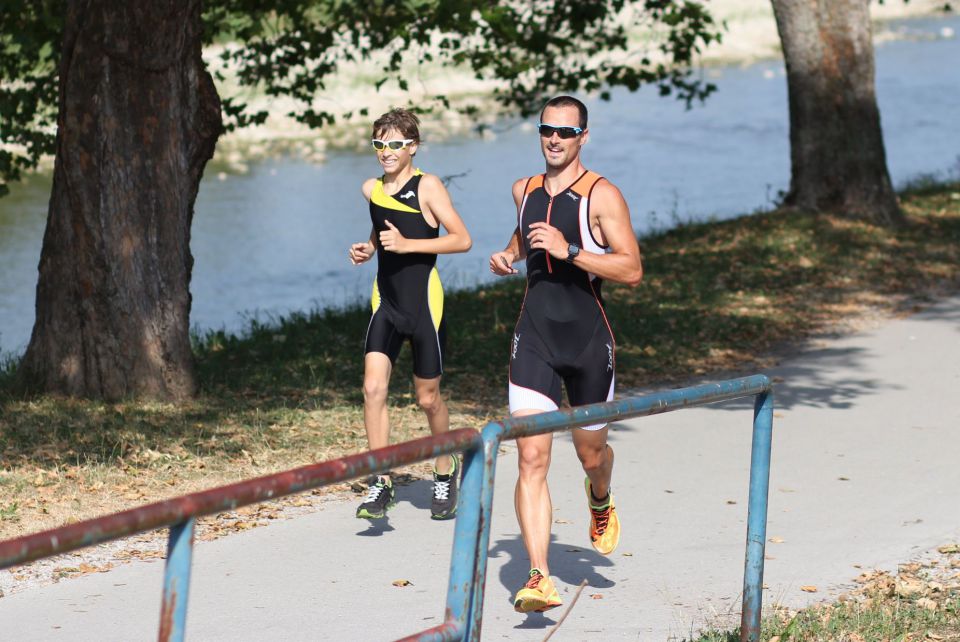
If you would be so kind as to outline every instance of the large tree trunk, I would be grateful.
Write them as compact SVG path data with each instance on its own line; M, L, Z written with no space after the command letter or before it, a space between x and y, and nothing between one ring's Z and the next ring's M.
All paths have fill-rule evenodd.
M137 397L176 399L193 395L195 388L189 333L190 281L193 259L188 246L194 204L205 163L209 160L222 127L219 97L202 61L200 0L75 0L68 3L60 77L60 99L54 180L39 269L35 327L20 370L26 387L31 390L110 399Z
M882 225L898 225L904 220L889 178L874 86L874 58L868 0L772 0L786 65L789 99L792 176L786 204L806 209L832 211L867 218Z

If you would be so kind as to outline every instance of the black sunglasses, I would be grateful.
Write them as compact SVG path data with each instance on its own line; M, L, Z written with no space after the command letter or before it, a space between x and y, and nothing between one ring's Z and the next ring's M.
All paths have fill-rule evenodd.
M562 139L570 139L580 135L584 131L581 127L567 126L559 126L542 123L538 123L538 131L540 135L545 138L551 138L555 132Z

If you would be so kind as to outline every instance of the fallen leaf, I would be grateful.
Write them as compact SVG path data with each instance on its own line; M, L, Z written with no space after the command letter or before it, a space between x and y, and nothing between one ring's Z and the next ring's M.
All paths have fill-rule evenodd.
M806 592L810 593L814 593L818 591L818 590L817 586L811 585L805 585L800 587L800 590Z
M775 544L784 543L785 540L781 537L777 536L772 536L768 541Z
M412 586L412 582L408 580L404 579L397 579L399 580L394 580L392 583L393 586L401 587Z
M596 600L603 599L603 595L601 594L592 594L590 598Z
M726 500L726 504L731 505L736 505L737 503L736 501L732 500Z
M937 603L933 600L929 598L924 597L917 600L916 605L921 608L925 609L929 611L937 611L938 607Z
M622 555L628 557L632 557L633 555L633 553L629 553L625 552L626 553L622 553Z
M651 357L655 356L657 353L656 349L649 345L643 349L643 353L648 356Z
M559 524L567 524L571 523L567 520L563 519L558 519L554 520L554 523Z
M956 544L947 544L949 545L940 546L937 550L942 554L951 554L960 553L960 545Z
M849 477L841 476L837 478L840 481L850 481Z

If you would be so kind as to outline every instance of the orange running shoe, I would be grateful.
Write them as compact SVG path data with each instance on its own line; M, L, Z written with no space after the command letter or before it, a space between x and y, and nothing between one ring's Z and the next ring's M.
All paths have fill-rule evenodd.
M602 505L595 505L595 500L592 493L590 481L586 477L585 486L591 517L589 534L591 542L595 550L603 555L609 555L617 548L620 537L620 523L616 512L614 500L612 493L608 491L608 500Z
M528 581L517 593L514 599L514 605L517 612L526 613L535 611L542 612L560 606L562 601L552 580L538 569L530 569Z

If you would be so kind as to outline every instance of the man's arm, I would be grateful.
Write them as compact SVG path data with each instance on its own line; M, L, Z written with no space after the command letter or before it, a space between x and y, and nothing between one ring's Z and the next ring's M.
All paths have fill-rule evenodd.
M639 249L630 218L628 207L619 190L605 179L594 188L591 204L591 227L609 247L609 251L603 254L582 251L573 259L573 264L585 271L592 273L606 280L625 284L634 287L640 283L643 274ZM543 223L533 223L530 231L531 247L546 250L554 259L567 260L569 243L558 229Z
M399 230L388 221L386 223L390 229L380 233L379 240L385 250L400 253L442 254L464 252L468 251L473 244L465 225L453 205L448 192L438 177L426 173L420 180L419 197L420 205L425 215L433 217L444 229L447 233L434 239L410 239L403 237Z
M521 241L519 224L511 236L505 249L492 255L489 260L490 271L496 275L505 276L519 273L512 266L514 262L525 258L524 247ZM526 179L518 179L512 187L512 193L519 216L519 210L523 195L523 190L526 183Z

